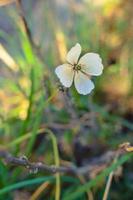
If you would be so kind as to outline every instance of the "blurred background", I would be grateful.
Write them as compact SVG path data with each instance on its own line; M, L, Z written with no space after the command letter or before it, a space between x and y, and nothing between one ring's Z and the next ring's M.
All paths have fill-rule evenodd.
M33 161L43 161L48 165L54 164L54 158L53 149L50 137L48 133L49 129L56 138L58 145L60 164L67 166L73 164L81 167L97 159L109 151L117 149L118 145L127 141L132 143L133 139L133 28L133 0L85 0L21 0L21 7L13 1L4 0L0 0L0 109L0 148L4 148L15 155L25 155ZM90 95L84 96L78 94L74 88L64 92L59 83L54 71L57 66L65 61L66 54L69 49L77 43L81 44L83 50L82 53L91 52L99 53L102 58L104 66L104 73L100 77L94 78L95 85L95 89ZM129 162L119 169L112 184L110 192L110 199L115 200L119 199L124 200L132 199L133 189L133 163ZM6 188L10 185L32 178L41 177L41 174L29 174L25 169L6 166L0 160L0 188ZM0 193L0 199L11 199L20 200L29 199L39 185L33 185L26 188L16 189L12 192ZM87 198L85 194L79 196L75 199L102 199L105 185L105 180L98 182L96 186L92 189L91 197ZM54 184L49 184L45 191L39 195L38 199L54 199ZM72 183L67 183L67 188L62 184L62 199L80 185ZM82 184L97 176L96 171L91 174L83 178Z

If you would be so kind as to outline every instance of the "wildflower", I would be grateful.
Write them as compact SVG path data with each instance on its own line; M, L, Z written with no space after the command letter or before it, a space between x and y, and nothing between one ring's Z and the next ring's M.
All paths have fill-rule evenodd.
M79 43L78 43L73 47L71 48L66 57L67 62L66 63L59 66L55 69L55 72L60 81L64 86L68 88L71 87L72 84L74 80L74 83L75 87L78 92L79 93L85 95L90 93L94 88L94 84L90 79L92 75L94 76L98 76L102 74L103 68L102 61L99 55L95 53L87 53L79 59L79 57L81 53L81 47Z

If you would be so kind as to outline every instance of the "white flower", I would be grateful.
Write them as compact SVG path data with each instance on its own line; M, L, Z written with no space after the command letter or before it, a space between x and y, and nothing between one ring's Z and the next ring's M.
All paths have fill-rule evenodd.
M99 55L95 53L87 53L79 59L79 57L81 53L81 48L80 44L77 43L74 47L71 48L66 57L67 62L66 63L59 66L55 69L55 72L58 77L60 80L60 81L64 86L69 88L72 84L74 80L75 88L77 89L78 93L85 95L90 93L94 88L94 84L93 83L90 79L92 75L97 76L101 75L103 70L102 60L101 59Z

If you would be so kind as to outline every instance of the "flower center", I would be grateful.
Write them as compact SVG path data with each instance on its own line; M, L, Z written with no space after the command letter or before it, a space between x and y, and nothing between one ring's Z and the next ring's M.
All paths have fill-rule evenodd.
M81 65L75 64L74 63L73 70L77 71L81 70Z

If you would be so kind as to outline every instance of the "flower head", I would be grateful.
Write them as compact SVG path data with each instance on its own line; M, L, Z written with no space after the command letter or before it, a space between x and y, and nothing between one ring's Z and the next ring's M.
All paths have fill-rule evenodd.
M72 83L74 82L75 87L78 92L79 93L84 95L88 94L94 89L94 85L92 81L90 79L92 75L94 76L98 76L102 74L103 68L102 61L99 55L95 53L87 53L79 59L79 57L81 53L81 47L79 43L78 43L73 47L71 48L66 57L66 63L59 66L55 69L55 72L60 81L64 86L68 88L71 87Z

